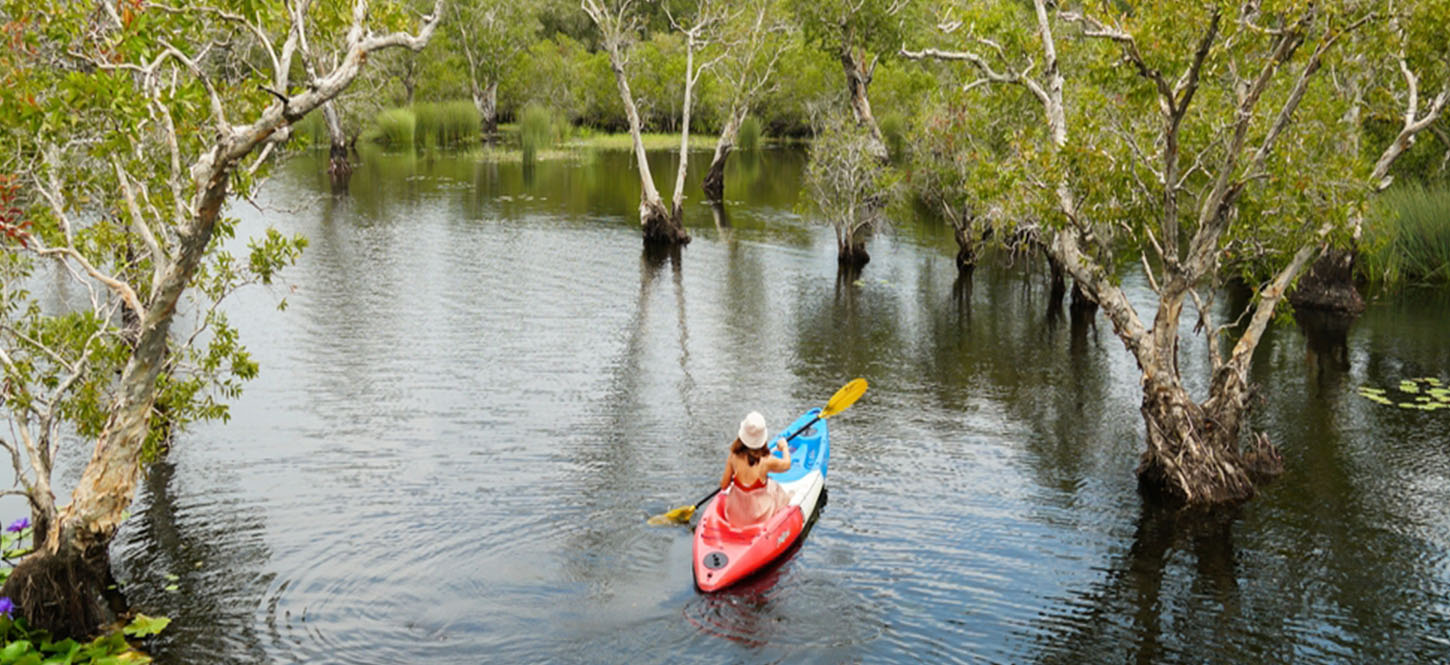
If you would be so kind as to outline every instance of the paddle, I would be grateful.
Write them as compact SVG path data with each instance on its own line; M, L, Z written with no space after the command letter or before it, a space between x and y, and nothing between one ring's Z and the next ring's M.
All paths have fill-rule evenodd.
M867 389L867 382L860 377L849 382L835 393L817 416L785 438L787 443L803 432L810 429L817 421L829 418L843 411L857 401ZM688 523L696 511L719 492L721 488L716 488L695 504L678 507L663 514L650 517L648 523L657 525L675 523Z

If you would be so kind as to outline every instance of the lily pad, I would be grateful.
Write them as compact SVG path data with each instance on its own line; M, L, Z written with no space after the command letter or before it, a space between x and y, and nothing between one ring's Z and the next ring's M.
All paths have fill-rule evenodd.
M158 634L170 623L171 619L166 617L153 617L142 614L138 614L123 630L126 635L134 637L144 637Z

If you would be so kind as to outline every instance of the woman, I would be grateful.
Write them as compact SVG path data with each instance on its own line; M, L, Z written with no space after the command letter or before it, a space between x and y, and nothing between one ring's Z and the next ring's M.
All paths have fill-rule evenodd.
M762 522L789 503L789 497L779 484L767 477L768 473L786 471L791 467L790 451L784 438L778 439L775 447L781 451L781 457L774 457L765 445L767 428L763 417L759 412L750 412L741 423L737 437L732 444L720 485L723 495L724 518L732 525L741 526Z

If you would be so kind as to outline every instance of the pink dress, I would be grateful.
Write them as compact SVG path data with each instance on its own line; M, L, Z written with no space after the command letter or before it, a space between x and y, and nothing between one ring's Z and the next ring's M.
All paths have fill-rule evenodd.
M789 503L789 497L776 481L768 479L748 488L741 484L738 478L734 478L724 497L724 516L727 522L734 526L740 527L752 525L763 522Z

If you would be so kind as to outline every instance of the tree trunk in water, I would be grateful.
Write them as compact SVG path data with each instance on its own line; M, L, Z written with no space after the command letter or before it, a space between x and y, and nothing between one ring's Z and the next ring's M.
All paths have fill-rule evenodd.
M713 202L723 202L724 180L724 168L726 156L729 150L727 147L723 153L718 150L709 167L703 181L702 186L706 200Z
M353 168L348 159L347 140L342 128L339 115L331 101L322 106L322 112L329 136L329 161L328 172L334 194L347 193Z
M868 93L873 74L867 64L855 56L849 47L842 49L840 57L846 77L849 99L856 122L868 128L872 137L870 148L871 155L884 163L889 157L884 140L871 109Z
M482 90L475 84L472 88L472 95L475 106L480 116L480 127L485 142L492 143L497 133L497 81L490 81Z
M969 226L954 225L954 235L959 247L956 257L956 265L960 273L970 274L974 270L977 257L978 242Z
M1366 306L1354 283L1353 267L1358 254L1355 250L1326 249L1300 279L1294 292L1289 295L1290 303L1298 308L1313 309L1350 316L1356 316L1364 311Z
M1168 379L1159 374L1145 378L1141 410L1147 429L1147 449L1141 456L1137 471L1141 490L1146 494L1164 499L1171 503L1207 505L1233 504L1252 498L1256 492L1256 479L1270 477L1282 472L1282 460L1264 435L1255 433L1253 446L1246 451L1240 449L1239 441L1242 425L1248 412L1251 395L1246 385L1236 377L1225 379L1233 372L1224 372L1215 378L1214 397L1202 406L1194 402L1176 379ZM1233 386L1220 385L1226 380L1236 382Z
M1080 283L1075 280L1070 292L1069 308L1073 313L1088 314L1095 313L1098 306L1096 301L1082 288Z
M640 210L643 238L646 244L662 243L683 245L690 241L690 237L684 230L680 220L672 215L665 207L654 184L641 135L641 125L636 104L633 99L623 65L623 56L617 43L607 43L606 48L608 52L612 69L625 111L632 139L635 159L641 182L641 199Z
M732 150L744 115L743 110L736 109L729 117L718 139L713 157L702 184L703 190L707 201L718 202L724 202L724 166L729 154Z
M33 626L51 631L57 637L90 635L108 620L108 613L99 600L109 583L108 547L134 496L142 446L148 436L158 377L166 360L169 330L181 296L200 265L226 197L233 163L215 165L197 204L195 220L178 230L179 252L147 302L134 349L120 377L118 395L70 502L60 513L43 546L16 566L0 593L13 600L21 616L26 616Z
M680 220L674 215L659 201L652 201L642 197L640 208L644 243L649 244L682 245L690 243L690 237L684 230Z
M839 247L838 256L838 264L858 269L870 261L870 257L865 248L865 240L859 237L859 231L851 230L846 232Z
M1050 275L1049 308L1055 308L1060 305L1066 293L1065 273L1061 263L1048 253L1045 253L1049 267Z

